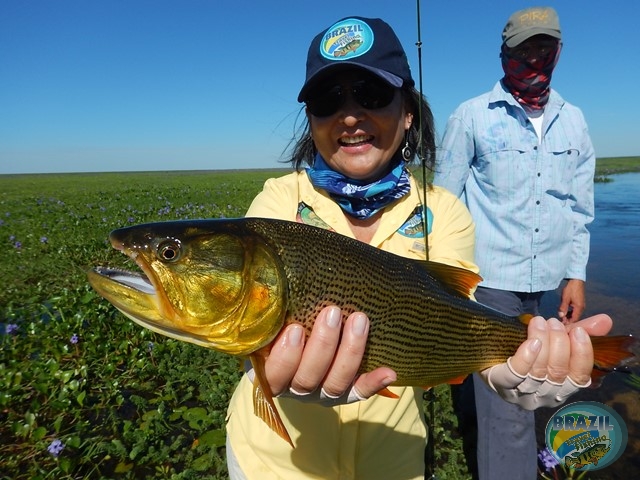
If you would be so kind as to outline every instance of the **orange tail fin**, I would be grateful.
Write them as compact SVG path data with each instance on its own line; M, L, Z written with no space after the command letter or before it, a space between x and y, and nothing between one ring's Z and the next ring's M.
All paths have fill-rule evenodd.
M594 361L595 367L602 370L609 371L628 366L640 365L640 339L630 336L613 336L591 337L591 341L594 349Z
M630 336L613 336L591 337L594 353L594 367L591 377L592 380L591 387L596 388L600 386L606 374L614 370L626 371L627 367L640 365L640 339L634 337Z

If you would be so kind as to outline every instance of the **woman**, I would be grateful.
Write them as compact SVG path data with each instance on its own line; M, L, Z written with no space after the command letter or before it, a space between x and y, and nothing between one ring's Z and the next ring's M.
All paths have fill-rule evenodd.
M315 37L308 52L306 81L297 99L305 103L308 124L290 156L296 171L279 179L270 179L250 207L247 216L268 217L314 224L409 258L425 259L425 238L420 227L425 203L406 165L413 159L420 138L426 163L433 166L435 147L433 121L428 104L416 91L404 50L392 29L383 20L354 17L341 20ZM394 371L383 367L356 377L370 325L364 313L353 313L343 324L339 308L330 306L321 312L307 340L300 325L289 325L276 340L266 365L268 380L295 449L278 437L253 412L251 372L243 377L230 403L227 441L229 471L232 479L299 479L304 478L423 479L426 430L422 413L422 390L413 388L389 387L400 398L392 399L373 395L396 380ZM563 383L570 368L574 382L586 384L593 361L590 342L582 327L570 336L558 321L538 319L531 322L530 336L510 362L494 369L489 380L497 390L508 390L512 397L520 375L546 375L548 365L553 364L553 379ZM453 195L438 187L429 187L427 201L429 259L477 271L473 262L474 228L468 211Z

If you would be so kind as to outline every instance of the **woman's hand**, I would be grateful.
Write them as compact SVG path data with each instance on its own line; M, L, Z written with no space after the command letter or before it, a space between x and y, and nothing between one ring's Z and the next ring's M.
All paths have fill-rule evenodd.
M479 374L498 394L508 401L530 410L543 406L548 407L557 406L565 402L568 397L580 389L590 386L594 359L590 336L606 335L613 325L610 316L600 314L566 326L556 319L552 318L546 321L541 317L532 318L528 327L528 338L508 361L485 370Z
M338 307L332 306L323 309L318 316L311 334L306 342L303 327L298 324L292 324L286 327L275 340L271 351L266 360L265 367L268 382L274 395L294 396L299 399L330 405L344 404L367 399L396 380L396 373L389 368L380 368L358 376L358 372L366 345L369 328L369 320L365 314L358 312L351 314L342 326L341 311Z

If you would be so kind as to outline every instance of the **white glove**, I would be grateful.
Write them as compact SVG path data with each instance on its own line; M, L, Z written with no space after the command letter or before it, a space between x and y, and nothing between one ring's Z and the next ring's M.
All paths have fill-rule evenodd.
M591 378L585 385L580 385L574 382L570 377L566 377L563 383L557 383L544 378L537 378L530 375L523 376L514 371L509 358L506 363L495 365L480 372L480 377L507 402L514 403L527 410L534 410L540 407L555 407L564 403L569 397L580 389L586 388L591 385Z
M293 398L306 403L315 403L326 407L330 407L358 402L366 400L358 391L356 387L352 385L350 389L339 396L333 396L327 393L324 388L318 389L312 392L305 393L301 393L290 387L288 391L281 393L277 398ZM253 368L249 368L246 373L252 383L255 377L255 373Z

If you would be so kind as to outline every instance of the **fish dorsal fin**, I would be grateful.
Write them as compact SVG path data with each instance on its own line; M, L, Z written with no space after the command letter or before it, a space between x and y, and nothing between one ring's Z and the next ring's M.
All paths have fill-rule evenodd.
M266 381L265 366L265 357L259 354L255 353L249 356L255 373L255 378L253 384L253 395L254 411L255 415L262 419L273 431L286 441L293 447L293 443L289 435L273 400L270 387Z
M460 267L456 267L438 262L426 261L419 261L419 264L430 274L442 283L443 287L453 294L467 299L470 298L472 292L478 284L482 280L481 276L469 270Z

